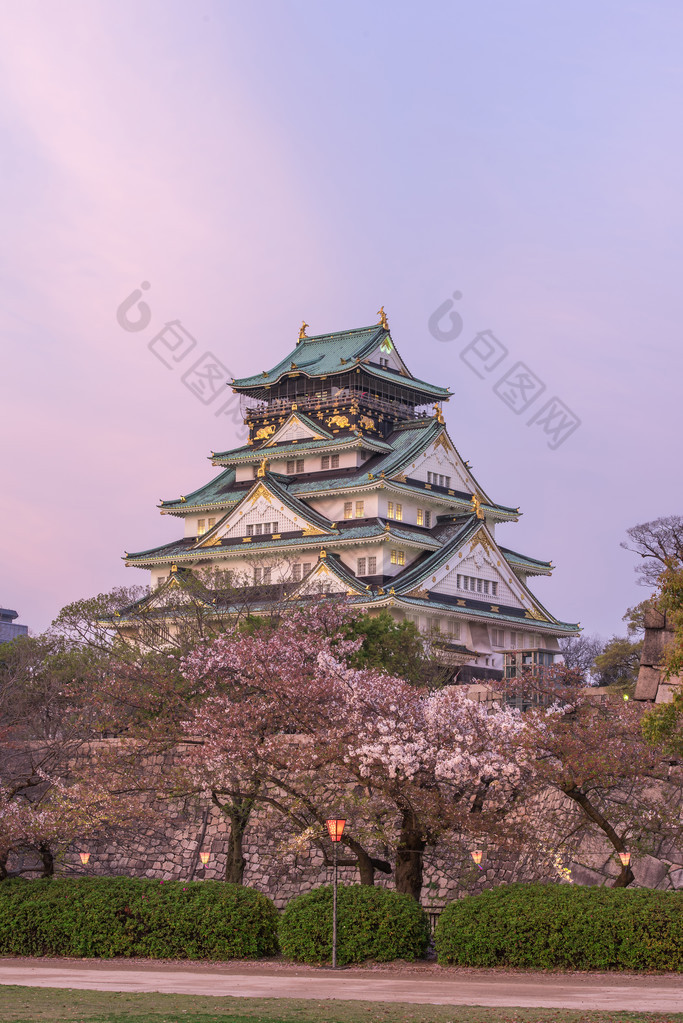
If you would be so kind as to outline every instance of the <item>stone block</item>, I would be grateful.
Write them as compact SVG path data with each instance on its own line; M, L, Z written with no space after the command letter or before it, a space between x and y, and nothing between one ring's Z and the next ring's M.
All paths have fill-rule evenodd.
M655 629L660 630L665 628L665 617L663 613L653 609L648 609L644 615L644 625L646 629Z
M664 629L648 629L645 634L641 656L641 664L653 666L660 665L663 659Z
M672 681L671 679L666 682L662 682L658 689L655 703L671 703L675 694L680 688L680 684Z
M638 676L635 692L635 698L638 700L644 700L653 701L656 697L660 682L660 671L653 667L641 665Z
M683 868L679 869L673 870L669 872L669 879L673 888L678 889L683 889Z
M574 883L587 886L602 885L605 883L605 877L601 874L582 865L572 862L571 867L571 878Z
M637 884L642 887L649 888L653 888L657 887L667 874L669 868L668 864L650 855L634 858L631 864L631 868Z

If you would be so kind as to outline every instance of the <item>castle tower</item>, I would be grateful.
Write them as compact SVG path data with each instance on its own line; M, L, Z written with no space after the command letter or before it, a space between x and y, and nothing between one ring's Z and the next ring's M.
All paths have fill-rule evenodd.
M169 588L182 587L188 573L207 568L223 570L263 608L276 599L303 599L322 592L343 593L368 612L386 609L398 620L409 619L433 638L441 656L463 682L473 676L495 678L519 664L552 664L560 636L574 635L579 627L556 620L529 591L528 578L551 573L551 564L500 546L495 537L497 523L518 520L519 509L495 503L477 482L449 436L441 410L450 390L415 378L400 357L382 309L380 324L308 338L303 324L296 346L274 368L232 381L250 434L244 446L210 455L220 473L200 490L160 504L161 513L176 516L184 521L184 538L160 547L126 555L126 564L150 570L152 594L146 603L162 605ZM217 615L231 611L207 597Z

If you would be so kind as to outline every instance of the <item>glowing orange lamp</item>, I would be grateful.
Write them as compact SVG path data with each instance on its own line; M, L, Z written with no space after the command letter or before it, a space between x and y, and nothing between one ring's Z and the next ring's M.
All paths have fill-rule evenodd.
M630 863L631 857L631 852L621 852L618 854L623 867L628 867Z
M476 850L471 852L471 856L474 862L478 867L480 869L484 869L481 867L481 863L483 856L483 850Z
M200 852L199 857L203 865L206 866L210 858L210 852Z
M344 829L346 823L346 819L327 819L326 824L330 839L333 844L334 855L333 892L333 922L332 945L332 968L336 970L337 960L337 853L338 844L341 840Z
M346 819L328 819L326 823L330 839L334 843L341 841L342 836L346 822Z
M79 855L82 864L87 865L89 861L90 857L90 853L86 852L80 852Z

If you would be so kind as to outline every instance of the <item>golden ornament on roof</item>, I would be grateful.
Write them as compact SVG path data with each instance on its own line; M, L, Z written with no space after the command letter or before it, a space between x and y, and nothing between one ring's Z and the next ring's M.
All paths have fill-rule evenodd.
M387 321L387 316L384 310L383 304L378 311L377 314L380 318L380 324L384 329L389 330L388 319Z
M309 325L303 320L300 328L298 337L300 341L307 337L306 329Z

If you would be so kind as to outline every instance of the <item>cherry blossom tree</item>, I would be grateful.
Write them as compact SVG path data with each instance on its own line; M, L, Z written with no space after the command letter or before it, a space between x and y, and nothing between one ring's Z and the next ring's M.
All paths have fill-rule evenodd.
M522 696L531 704L523 716L523 727L513 736L509 751L519 770L519 792L547 835L548 842L557 846L578 841L587 834L600 835L617 855L637 846L650 853L663 835L674 839L683 833L681 818L683 795L679 770L665 755L661 747L644 739L642 728L643 708L620 696L600 697L578 683L576 675L560 665L539 676L530 674L510 682L506 691ZM635 878L629 865L623 865L613 885L624 888ZM551 791L561 797L556 803L543 798Z
M193 744L192 771L197 784L206 783L212 792L234 792L238 779L257 779L261 787L258 798L293 816L306 811L308 819L321 823L329 813L331 789L339 802L351 792L384 837L395 832L397 888L419 898L424 850L446 826L466 828L468 818L493 803L494 795L511 781L517 769L504 752L506 736L522 727L517 711L489 709L467 699L464 690L453 687L431 693L378 670L351 668L347 664L360 642L345 636L354 613L340 601L326 600L291 612L271 632L219 640L198 648L184 663L191 684L203 685L208 695L185 723L186 739ZM360 843L349 830L345 843L355 853L363 881L370 884L379 863L368 851L369 835Z

